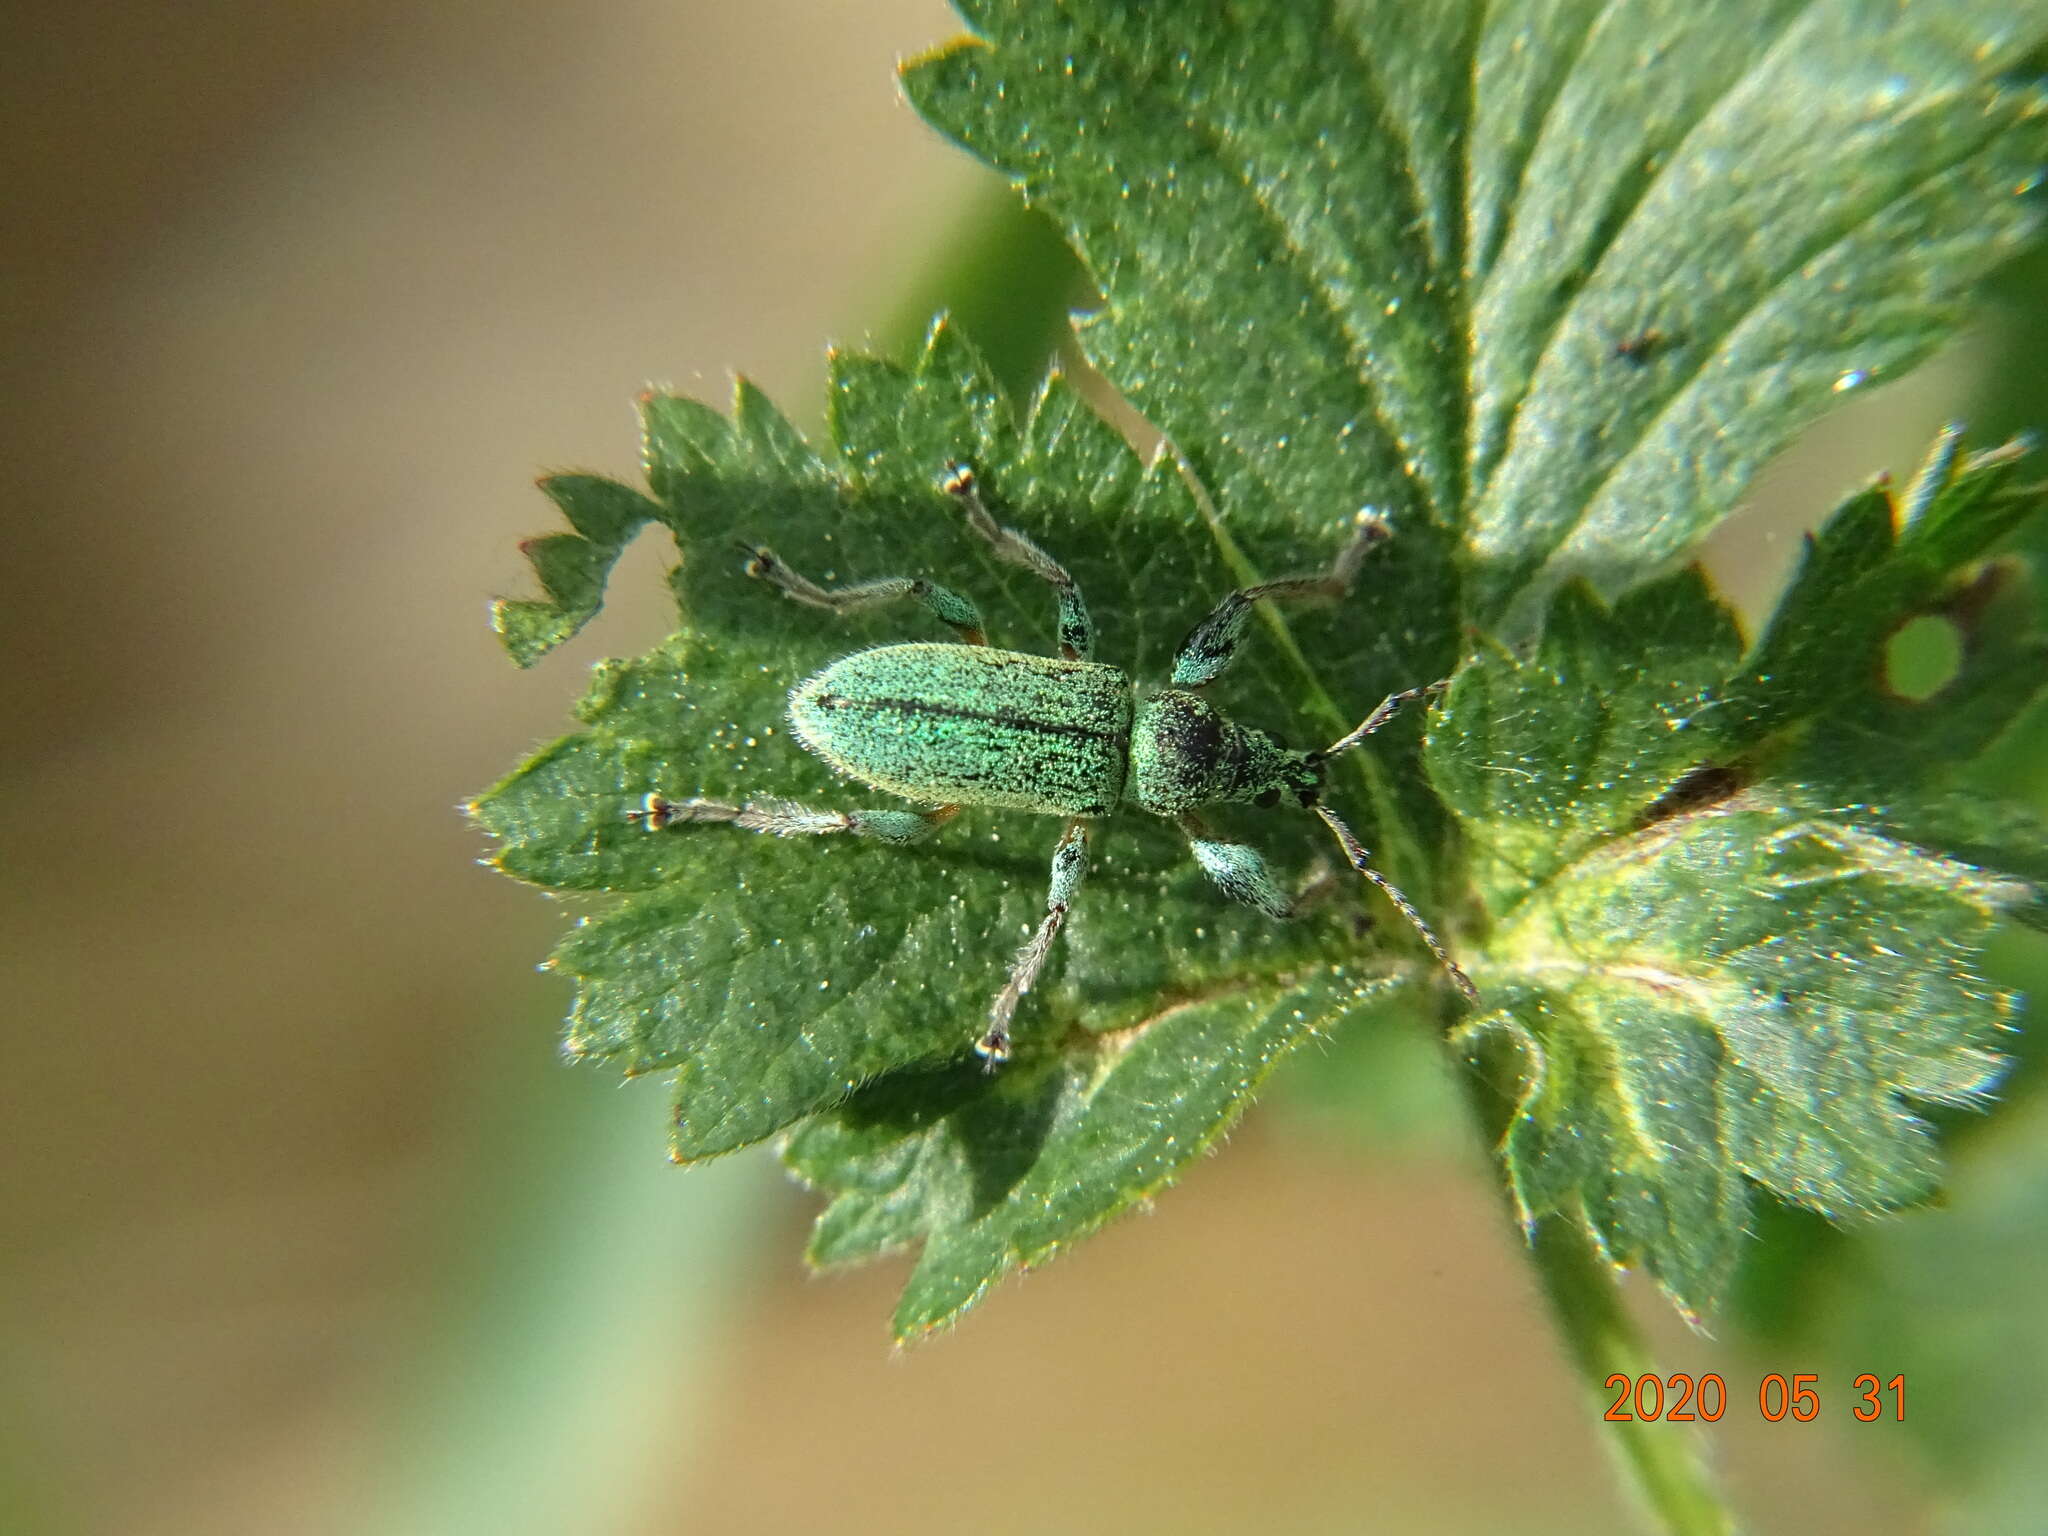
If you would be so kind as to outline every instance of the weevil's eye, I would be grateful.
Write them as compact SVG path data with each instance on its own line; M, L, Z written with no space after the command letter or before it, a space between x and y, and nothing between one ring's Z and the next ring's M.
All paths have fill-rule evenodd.
M1253 803L1260 808L1272 808L1277 804L1280 798L1280 790L1276 788L1269 788L1258 795Z

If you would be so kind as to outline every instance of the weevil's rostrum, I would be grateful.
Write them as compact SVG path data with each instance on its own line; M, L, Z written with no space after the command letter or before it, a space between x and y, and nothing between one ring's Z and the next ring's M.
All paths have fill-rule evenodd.
M1392 535L1387 521L1369 510L1358 513L1351 537L1325 571L1265 582L1229 593L1182 641L1167 685L1139 696L1125 672L1093 661L1094 629L1076 584L1065 568L1023 534L997 523L985 508L973 470L950 463L941 484L998 558L1032 571L1055 589L1061 656L1056 658L991 648L972 601L928 579L898 577L827 589L795 573L764 547L744 545L746 571L796 601L838 613L911 597L955 631L958 642L888 644L843 657L793 689L788 714L801 745L846 776L904 799L916 808L827 812L768 798L738 804L652 795L628 814L653 830L711 821L784 837L846 833L904 845L925 838L968 805L1066 817L1055 851L1045 917L1014 962L974 1048L993 1066L1009 1056L1014 1012L1043 969L1086 871L1089 822L1111 815L1121 800L1177 822L1196 861L1226 895L1281 919L1296 915L1314 891L1288 894L1255 847L1213 838L1196 813L1210 803L1296 804L1325 822L1354 870L1381 889L1411 924L1468 1000L1477 992L1411 903L1376 870L1353 832L1319 797L1328 760L1359 745L1406 705L1441 691L1442 682L1390 694L1354 730L1322 750L1302 752L1228 718L1198 693L1233 660L1257 600L1345 596L1367 552Z

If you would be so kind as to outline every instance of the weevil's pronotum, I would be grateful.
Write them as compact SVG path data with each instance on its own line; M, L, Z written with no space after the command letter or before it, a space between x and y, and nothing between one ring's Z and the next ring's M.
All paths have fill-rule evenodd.
M1037 544L989 515L970 467L951 462L941 483L999 559L1031 571L1054 588L1058 608L1059 658L994 649L972 601L926 578L897 577L826 589L799 575L766 548L744 543L745 570L795 601L838 613L912 597L954 630L960 642L891 644L847 655L791 690L788 715L800 743L837 771L919 807L835 812L768 798L737 804L651 795L629 815L651 829L708 821L781 836L847 833L898 845L920 841L968 805L1062 816L1045 916L1017 956L974 1049L993 1066L1009 1056L1013 1013L1040 974L1085 873L1090 822L1110 815L1122 800L1178 822L1199 865L1226 895L1282 919L1300 910L1253 846L1214 839L1195 813L1205 805L1232 802L1271 807L1288 798L1324 821L1353 869L1379 888L1411 924L1466 998L1477 1001L1473 985L1408 899L1375 869L1352 830L1319 799L1327 764L1380 729L1405 705L1442 691L1442 682L1390 694L1353 730L1320 751L1301 752L1227 718L1198 693L1231 664L1257 600L1344 596L1367 552L1392 535L1387 520L1368 509L1357 514L1351 537L1324 572L1269 581L1229 593L1189 634L1177 651L1167 686L1140 695L1124 672L1092 660L1095 631L1073 577Z

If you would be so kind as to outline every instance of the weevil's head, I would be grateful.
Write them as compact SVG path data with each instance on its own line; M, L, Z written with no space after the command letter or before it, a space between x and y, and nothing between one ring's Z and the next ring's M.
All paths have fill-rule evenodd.
M1126 797L1149 812L1174 817L1212 803L1248 803L1267 808L1285 803L1311 807L1318 798L1324 773L1322 755L1287 748L1265 732L1233 722L1204 699L1188 690L1168 688L1140 701L1134 717Z

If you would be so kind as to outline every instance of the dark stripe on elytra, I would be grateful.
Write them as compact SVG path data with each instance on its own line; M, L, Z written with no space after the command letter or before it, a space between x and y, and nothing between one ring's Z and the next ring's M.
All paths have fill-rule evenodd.
M854 699L822 693L813 700L818 706L829 709L857 708L875 711L898 711L908 714L1000 724L1027 734L1062 736L1074 739L1114 743L1122 739L1118 735L1091 727L1015 717L997 713L973 710L913 699Z

